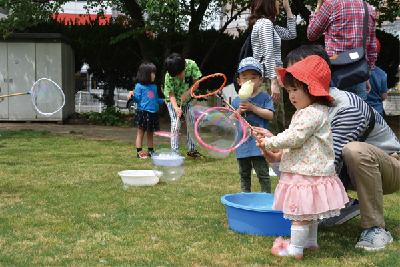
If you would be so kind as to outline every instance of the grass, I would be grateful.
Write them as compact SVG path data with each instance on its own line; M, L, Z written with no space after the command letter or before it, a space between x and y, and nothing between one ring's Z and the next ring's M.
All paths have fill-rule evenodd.
M117 172L130 169L152 169L150 160L136 159L136 149L130 143L111 141L96 141L56 136L49 136L47 132L37 132L29 130L0 132L0 175L1 214L0 219L0 266L399 266L399 235L400 193L384 196L386 221L395 241L383 251L373 253L353 248L363 230L358 217L339 227L320 227L318 240L321 250L314 252L306 251L304 260L300 262L291 258L279 259L270 255L270 248L276 237L256 236L237 233L229 228L225 207L220 200L222 195L240 192L237 164L233 154L224 159L186 160L185 174L178 180L173 182L161 181L153 187L124 187ZM253 191L261 191L255 176L253 182ZM277 177L272 178L272 188L276 187ZM183 145L181 153L185 151Z

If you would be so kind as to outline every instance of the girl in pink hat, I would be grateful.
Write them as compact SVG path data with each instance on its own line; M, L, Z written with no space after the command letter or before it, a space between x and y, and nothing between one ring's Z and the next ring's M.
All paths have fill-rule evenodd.
M303 249L318 250L317 237L318 224L316 220L340 215L339 210L349 201L345 190L341 181L334 171L334 153L333 142L328 115L328 106L332 106L333 98L329 95L328 90L331 78L331 73L328 65L325 60L318 56L314 55L305 58L286 69L282 68L275 68L280 82L287 90L291 103L298 109L293 116L289 128L276 136L263 139L256 145L262 149L269 150L284 149L281 162L279 168L281 172L280 180L275 190L273 209L282 210L284 214L284 218L292 220L291 233L291 240L285 240L280 237L276 239L271 250L272 254L278 257L293 256L297 259L303 258Z

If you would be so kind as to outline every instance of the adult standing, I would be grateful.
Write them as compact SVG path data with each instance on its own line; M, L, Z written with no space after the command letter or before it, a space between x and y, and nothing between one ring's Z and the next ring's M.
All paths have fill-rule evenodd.
M325 49L330 57L352 49L363 46L363 26L365 14L364 4L363 0L318 0L315 13L311 14L307 31L307 36L310 41L315 41L325 33ZM370 70L374 68L377 59L376 28L376 18L374 9L367 3L369 16L368 21L368 28L366 38L366 57ZM365 100L371 88L368 81L343 89L344 91L348 91L356 94Z
M251 41L253 52L253 57L262 63L264 82L259 86L259 91L269 94L274 104L275 114L273 119L270 123L270 131L275 134L285 130L285 118L282 88L278 85L277 76L273 67L282 67L281 52L281 40L288 40L296 38L296 18L292 13L289 4L289 0L283 0L283 6L287 15L287 28L276 25L275 18L279 13L280 0L253 0L251 8L251 15L247 18L251 32Z
M348 188L356 191L359 198L359 204L353 205L340 210L340 215L329 219L335 219L328 225L336 225L341 224L361 213L361 226L368 229L364 230L355 248L363 248L367 250L380 250L394 240L385 225L383 207L383 195L391 194L400 190L400 142L383 118L364 101L354 94L331 87L328 92L335 100L335 106L328 109L334 146L336 170L340 170L343 162L347 167L347 173L349 174L351 183ZM329 57L321 46L302 46L289 53L285 61L285 67L299 61L308 56L313 55L321 56L330 64ZM261 151L268 162L279 162L284 152L280 150L274 151ZM255 132L261 137L272 135L262 128L255 128ZM374 116L375 121L373 129L369 133L364 142L360 142L365 133L371 129L370 122Z

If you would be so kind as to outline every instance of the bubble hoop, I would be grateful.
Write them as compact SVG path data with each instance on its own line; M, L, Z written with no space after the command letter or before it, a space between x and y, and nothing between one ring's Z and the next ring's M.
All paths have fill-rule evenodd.
M247 140L246 135L246 131L243 131L243 136L241 140L238 144L231 148L227 150L224 150L213 147L205 143L199 136L197 128L200 120L209 112L213 110L225 110L231 112L232 112L232 110L228 108L224 107L212 107L199 116L199 117L196 122L194 127L195 135L199 142L201 144L208 149L216 151L222 153L229 153L235 150ZM243 122L244 119L240 117L234 112L233 112L236 116L237 118L240 122L242 129L243 129L247 128L245 124Z
M198 98L207 97L215 94L221 91L225 85L227 81L225 74L221 73L216 73L204 77L199 80L192 86L191 91L191 96L194 98ZM203 95L198 95L200 96L194 95L194 90L199 83L209 78L215 77L216 76L222 76L224 79L224 81L221 87L217 90L213 92Z
M65 95L60 86L56 83L50 79L46 78L40 78L32 85L30 95L31 93L31 101L37 113L43 116L50 116L54 114L63 108L65 104ZM36 84L43 80L45 80L50 82L55 85L57 89L61 92L63 102L62 105L59 106L56 111L49 113L45 113L39 110L36 105L35 102L36 93L33 90Z

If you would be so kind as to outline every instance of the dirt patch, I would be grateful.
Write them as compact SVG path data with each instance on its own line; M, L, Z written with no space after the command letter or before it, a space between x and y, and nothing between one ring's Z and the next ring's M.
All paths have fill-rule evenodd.
M58 135L76 138L83 138L95 140L108 140L123 141L133 143L136 141L137 128L132 127L131 125L118 127L116 126L103 126L96 124L89 123L89 121L85 119L68 119L62 124L55 122L12 122L14 123L6 122L0 122L0 131L18 131L24 129L31 129L37 131L49 131L51 135ZM160 131L170 131L170 118L161 117L160 120ZM170 138L154 135L154 144L170 144ZM180 144L186 144L186 126L183 122L182 128L184 129L180 135ZM126 117L124 120L131 122L133 117ZM144 144L146 144L146 136L144 139Z
M48 123L33 122L29 123L23 122L0 122L0 131L16 131L24 129L31 129L37 131L48 131L53 135L58 135L71 137L82 138L97 140L114 140L123 141L131 143L135 143L136 137L137 129L131 126L123 126L119 127L113 126L102 126L94 124L89 124L88 120L79 120L76 119L72 120L66 120L63 125L55 122ZM400 116L385 116L385 119L398 138L400 138ZM160 125L161 131L170 131L170 117L160 117ZM170 144L170 138L154 135L154 144ZM186 126L183 122L180 138L180 144L186 144ZM131 122L133 118L128 116L124 120ZM146 144L146 138L145 136L144 144Z

